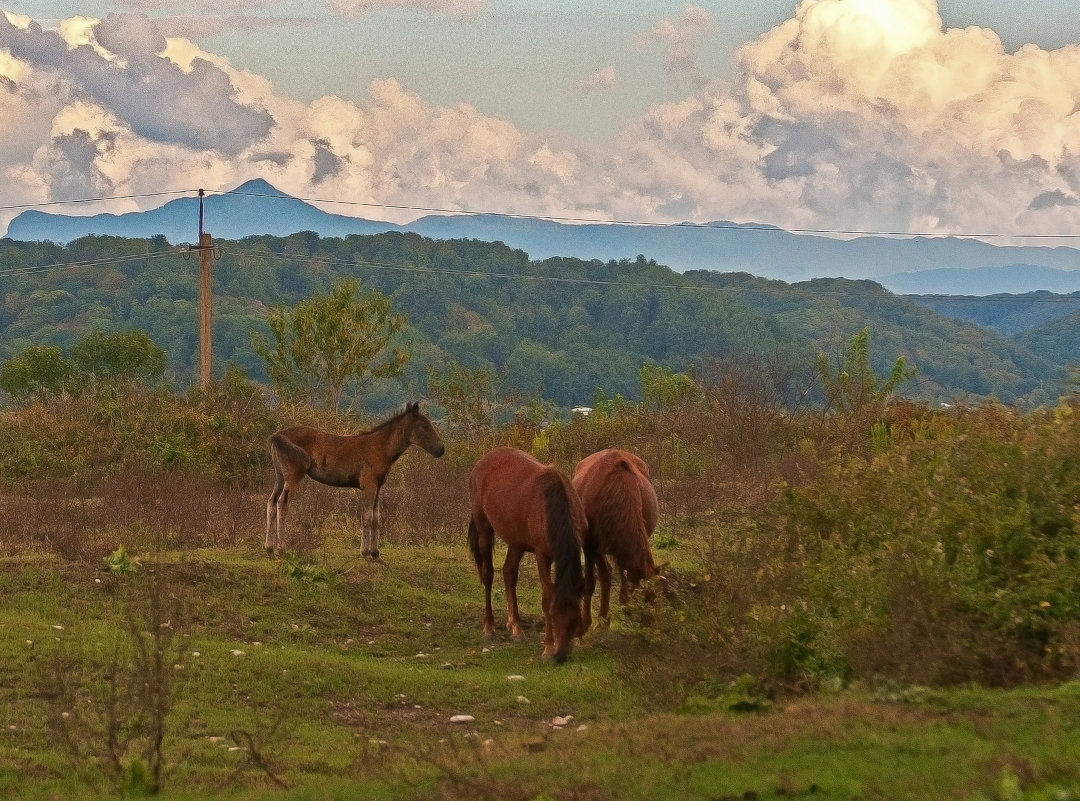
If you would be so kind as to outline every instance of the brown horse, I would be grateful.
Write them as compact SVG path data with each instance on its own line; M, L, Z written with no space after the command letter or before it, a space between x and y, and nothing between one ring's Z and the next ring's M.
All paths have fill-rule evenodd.
M573 485L582 501L588 520L588 529L584 543L586 589L583 606L583 629L587 630L591 624L591 602L598 572L601 584L599 618L604 622L608 620L611 574L606 555L612 555L620 573L620 601L625 604L629 598L629 584L635 585L656 575L658 571L651 553L649 539L658 521L658 503L646 463L633 453L615 449L607 449L592 454L581 460L574 470Z
M267 502L266 550L271 556L276 548L280 554L285 548L284 522L290 496L306 476L329 486L359 488L362 494L361 520L363 531L361 546L363 557L378 560L379 497L381 488L392 465L411 445L419 446L436 458L443 455L445 446L429 419L420 410L419 401L408 403L405 409L369 431L351 435L334 435L309 426L294 426L275 433L268 439L275 475L274 488ZM273 527L276 512L276 537Z
M472 471L469 484L471 514L467 540L485 591L484 634L494 633L494 620L491 604L491 589L494 573L493 558L494 538L497 534L509 548L502 569L507 602L507 626L514 641L523 638L516 592L519 563L525 552L534 552L540 577L545 625L543 656L561 663L569 657L574 637L581 633L581 599L583 588L581 548L587 525L584 510L568 478L553 466L545 466L527 453L509 447L497 447L481 458ZM554 583L550 572L553 562L555 569Z

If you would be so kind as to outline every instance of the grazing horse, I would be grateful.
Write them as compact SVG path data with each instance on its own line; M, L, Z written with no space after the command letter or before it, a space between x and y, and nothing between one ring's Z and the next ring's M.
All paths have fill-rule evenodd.
M363 556L375 560L379 557L378 539L380 490L393 463L412 445L417 445L436 458L443 455L445 448L442 440L430 421L420 410L419 401L407 403L404 410L368 431L352 435L334 435L309 426L294 426L275 433L268 439L275 475L275 484L267 503L266 550L271 556L275 549L281 554L285 548L284 522L290 496L306 476L329 486L359 488L362 494L361 520L363 531L361 547ZM276 511L276 537L273 529Z
M611 575L606 555L612 555L620 573L620 602L625 604L629 598L628 583L636 586L641 580L651 578L659 573L651 553L649 539L657 524L658 514L657 496L650 481L648 465L635 454L615 449L607 449L592 454L581 460L575 468L572 481L585 509L588 525L584 546L586 588L583 606L583 629L587 631L591 623L591 602L598 572L601 584L599 618L605 622L608 618Z
M494 574L493 558L494 538L498 535L507 545L507 553L502 570L507 604L507 626L514 641L523 639L516 591L519 563L525 552L534 552L540 577L545 624L543 656L561 663L569 657L574 637L581 634L581 596L584 589L581 562L581 548L587 525L585 513L569 479L554 466L545 466L526 452L506 447L497 447L481 458L472 471L469 483L471 516L468 533L468 543L485 591L484 634L495 632L490 593ZM555 569L554 582L551 575L552 563Z

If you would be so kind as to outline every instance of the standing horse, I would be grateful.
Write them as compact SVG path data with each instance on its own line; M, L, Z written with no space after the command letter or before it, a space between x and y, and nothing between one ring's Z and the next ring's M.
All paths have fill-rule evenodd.
M516 591L519 563L525 552L534 552L540 577L545 625L543 656L561 663L569 657L574 637L581 633L581 599L583 588L581 549L587 525L585 513L569 479L554 466L545 466L527 453L509 447L497 447L481 458L472 471L469 483L471 515L468 533L468 542L485 591L484 634L495 632L491 602L494 538L497 534L509 547L502 570L507 602L507 626L514 641L523 639ZM554 583L550 572L553 562L555 569Z
M651 553L649 539L658 521L658 506L656 493L650 481L648 465L635 454L616 449L607 449L592 454L581 460L575 468L572 481L585 509L588 520L588 529L584 543L586 589L583 607L583 629L587 630L591 624L591 602L598 572L601 584L599 618L604 622L608 619L611 575L606 555L613 556L620 573L620 602L625 604L629 598L629 584L637 585L641 580L652 578L658 571Z
M275 549L281 554L285 546L284 522L290 496L306 476L328 486L359 488L362 494L361 520L363 531L361 546L363 557L378 560L379 497L381 488L392 465L411 445L417 445L436 458L443 455L445 446L428 418L420 410L419 401L407 403L405 409L369 431L345 436L331 434L309 426L294 426L275 433L268 439L275 475L275 485L267 502L266 551L272 555ZM276 512L276 537L273 527Z

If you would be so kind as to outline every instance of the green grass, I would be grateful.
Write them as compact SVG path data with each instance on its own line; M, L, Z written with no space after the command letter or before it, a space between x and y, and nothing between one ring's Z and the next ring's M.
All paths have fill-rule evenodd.
M169 799L540 799L986 799L1080 799L1080 683L1009 690L855 686L804 698L774 698L740 714L702 675L703 665L681 664L665 637L647 638L616 611L611 629L591 632L562 667L540 660L542 625L532 560L521 569L521 604L527 626L525 642L512 643L501 628L492 639L480 634L482 591L464 543L384 548L385 565L358 561L354 549L333 545L288 564L270 561L252 548L138 556L142 565L132 574L107 573L100 563L30 555L0 560L0 798L93 798L118 793L126 784L108 778L99 764L114 655L125 665L135 642L148 642L153 621L167 635L169 698L162 797ZM62 658L61 688L86 709L70 727L74 748L58 738L55 720L67 709L47 680ZM692 560L678 544L664 554L686 572ZM133 745L120 755L126 769L142 759ZM475 718L465 725L449 721L457 713ZM567 726L554 727L555 716L572 718Z

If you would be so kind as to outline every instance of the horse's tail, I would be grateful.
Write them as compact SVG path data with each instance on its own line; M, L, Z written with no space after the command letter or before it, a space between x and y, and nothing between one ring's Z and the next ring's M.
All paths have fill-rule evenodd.
M484 559L484 555L481 550L479 539L479 531L476 525L475 520L470 517L467 539L469 549L476 565L478 569L482 566Z
M569 480L556 470L551 470L549 481L544 491L549 541L552 547L555 570L554 604L559 608L576 607L579 603L583 592L584 578L581 557L581 544L574 528L572 501L575 497L575 492Z
M279 459L302 466L305 472L311 467L311 455L279 431L268 438L268 442L272 458L276 463Z
M622 532L624 536L618 536L609 545L621 570L638 568L644 577L650 577L656 570L649 543L649 533L646 528L644 503L639 486L640 475L625 458L619 458L616 464L605 475L599 492L600 506L596 514L608 524L614 532Z

